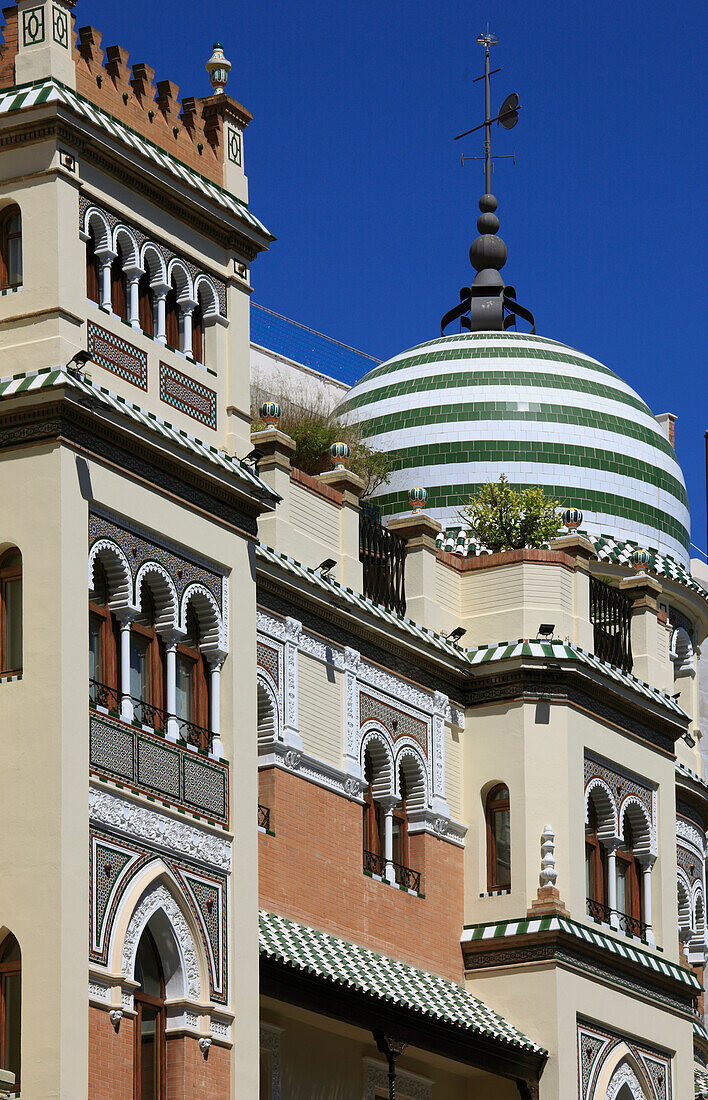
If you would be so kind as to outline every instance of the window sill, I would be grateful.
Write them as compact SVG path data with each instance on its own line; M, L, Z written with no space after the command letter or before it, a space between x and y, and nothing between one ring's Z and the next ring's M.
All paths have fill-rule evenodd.
M405 888L397 883L391 883L386 879L372 872L364 870L363 873L364 877L371 879L386 886L391 887L401 892L417 898L425 899L426 895L422 892L418 892L414 890Z
M505 896L511 895L511 888L495 888L493 889L479 894L480 899L487 898Z
M21 669L20 671L8 672L0 672L0 683L5 683L21 681L23 677L23 673Z
M21 285L10 287L0 288L0 296L4 296L11 295L17 293L23 289L23 284L19 284Z

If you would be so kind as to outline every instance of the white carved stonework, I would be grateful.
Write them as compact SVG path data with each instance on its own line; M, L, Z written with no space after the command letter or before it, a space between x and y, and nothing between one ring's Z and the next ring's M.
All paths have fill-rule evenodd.
M282 1094L281 1034L283 1029L261 1022L260 1029L260 1049L270 1054L270 1068L271 1072L270 1091L271 1100L281 1100Z
M359 738L359 694L357 682L357 676L361 661L361 657L358 651L347 647L344 652L345 685L345 769L356 778L361 778L361 769L358 750Z
M445 724L445 717L449 710L449 698L436 690L434 697L433 726L433 794L434 798L444 803L445 795L445 746L444 742ZM448 808L441 805L435 807L439 809Z
M432 1092L433 1084L429 1079L397 1069L396 1074L396 1095L403 1100L432 1100ZM389 1090L387 1065L367 1058L365 1062L365 1100L376 1100L377 1093L388 1095Z
M692 844L698 853L705 856L705 844L703 836L700 830L694 825L681 818L677 818L676 825L676 833L677 837Z
M302 742L298 727L298 655L300 639L302 634L302 623L293 618L289 617L285 620L284 694L285 714L285 723L284 727L285 739L288 744L297 748L302 746Z
M617 1070L614 1074L606 1092L606 1100L616 1100L620 1092L625 1086L629 1088L633 1100L646 1100L645 1093L633 1070L629 1064L624 1062Z
M130 979L134 978L135 960L139 941L150 918L159 910L163 911L171 926L178 944L184 967L186 987L185 993L191 998L197 1000L200 995L200 979L198 961L193 939L188 924L174 899L164 885L160 885L148 893L132 915L125 938L122 954L121 968L123 976Z
M132 803L111 793L89 787L89 807L90 819L97 824L111 827L125 836L147 842L154 848L172 852L227 872L231 871L231 843L206 831L172 818L155 810Z
M363 786L360 780L350 776L345 772L310 755L303 750L296 752L274 742L267 752L261 755L258 762L261 768L273 767L286 768L297 773L317 785L358 801L363 802Z
M88 985L89 997L102 1001L106 1001L110 1000L110 989L106 986L90 980Z
M539 877L539 881L542 888L548 886L555 887L557 879L557 874L555 856L555 839L554 834L550 825L546 825L541 836L541 850L542 854L541 865L541 871Z

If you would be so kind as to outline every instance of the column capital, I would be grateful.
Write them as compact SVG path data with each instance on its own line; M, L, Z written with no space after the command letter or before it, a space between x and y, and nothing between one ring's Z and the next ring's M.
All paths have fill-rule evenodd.
M644 853L636 853L636 857L645 872L651 871L656 861L657 857L656 855L650 852Z

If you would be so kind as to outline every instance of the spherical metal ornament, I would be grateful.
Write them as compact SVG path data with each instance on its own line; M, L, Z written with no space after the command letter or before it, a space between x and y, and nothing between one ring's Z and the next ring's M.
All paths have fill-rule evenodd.
M496 211L498 203L496 197L493 195L488 193L483 195L482 195L479 201L479 208L484 213L488 212L493 213Z
M259 411L262 420L267 424L276 427L282 414L281 406L278 403L271 401L266 401L261 406Z
M213 52L211 57L206 63L206 68L215 94L222 94L226 85L231 67L231 63L225 58L222 43L216 42L213 46Z
M500 224L498 217L494 214L490 212L481 213L477 220L477 229L480 234L495 234L499 230Z
M428 495L427 490L423 487L416 486L410 489L408 496L410 506L415 511L419 511L423 509L427 502Z
M646 571L650 563L650 557L649 553L646 549L636 548L631 555L631 565L637 572Z
M348 444L339 441L332 444L330 448L330 455L335 469L345 469L350 456L350 448Z
M507 248L502 239L493 234L485 233L474 240L470 248L469 257L472 265L477 272L486 269L500 270L505 264L507 257Z
M562 519L564 524L567 529L573 531L579 528L583 520L583 512L576 508L566 508L562 514Z

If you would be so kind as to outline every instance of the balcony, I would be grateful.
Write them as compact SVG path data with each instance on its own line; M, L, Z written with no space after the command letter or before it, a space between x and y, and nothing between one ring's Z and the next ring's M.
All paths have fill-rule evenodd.
M591 898L586 898L586 910L588 917L594 921L622 932L627 936L639 939L646 943L647 939L648 925L639 920L625 913L612 909L608 906Z
M142 727L146 727L160 733L167 734L169 729L169 715L165 710L136 697L129 697L135 721ZM180 737L186 743L203 752L211 752L214 736L212 732L185 719L175 716L173 720ZM119 715L121 711L121 695L118 691L96 680L89 680L89 697L91 704Z
M590 577L590 619L594 629L594 652L597 657L612 664L626 672L631 672L633 661L631 647L631 634L632 600L623 592L594 577Z
M261 804L258 804L258 828L269 834L272 832L271 819L271 808Z
M363 568L363 594L387 609L404 616L406 610L405 587L405 568L406 546L405 540L395 533L382 526L375 506L362 504L359 525L359 555Z
M134 701L134 720L128 723L118 712L120 700L116 691L92 680L89 686L90 716L89 766L94 776L192 815L213 825L228 826L229 766L224 760L212 758L198 742L209 736L208 732L189 723L176 723L180 734L173 738L167 735L167 715L159 708L140 709L138 701Z
M421 881L421 873L396 862L390 861L389 865L393 867L396 884L402 889L420 893ZM387 862L384 856L364 849L363 854L363 869L365 873L385 880Z

